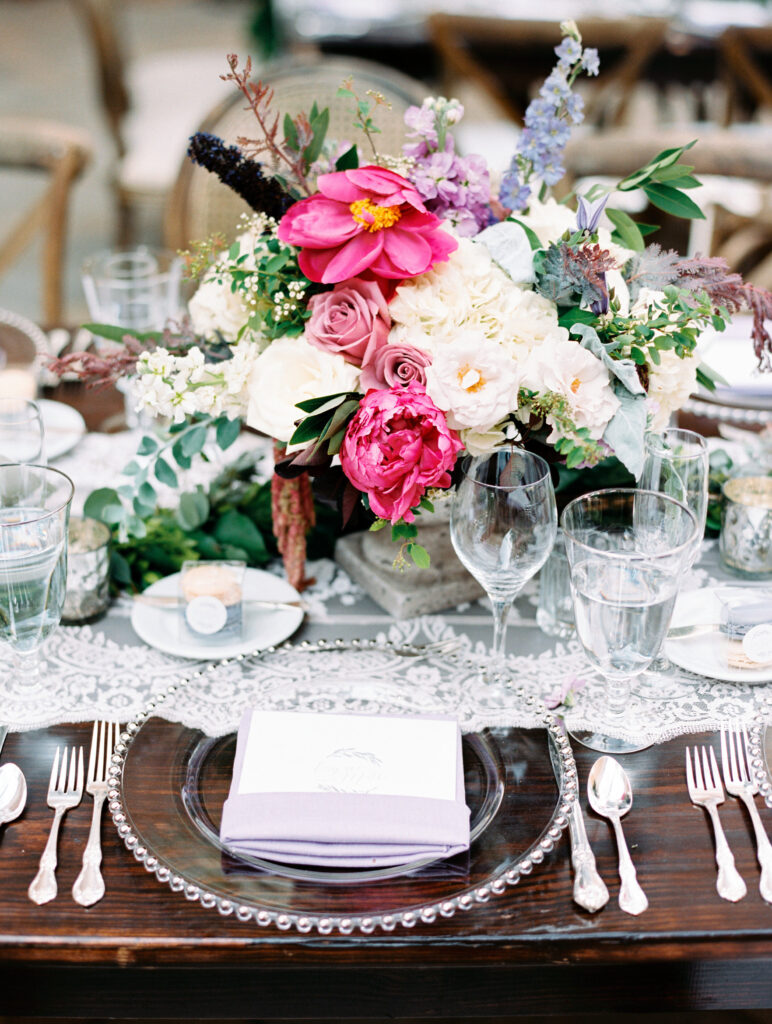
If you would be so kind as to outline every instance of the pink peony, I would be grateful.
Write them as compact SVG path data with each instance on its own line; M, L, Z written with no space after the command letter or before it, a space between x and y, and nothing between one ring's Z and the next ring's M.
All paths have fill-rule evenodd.
M404 387L398 385L387 390L370 390L347 428L340 454L343 471L354 486L368 495L371 510L378 516L396 524L402 517L407 523L415 519L411 509L418 505L428 487L450 487L451 479L449 470L453 467L457 453L463 446L456 433L449 428L443 414L431 401L422 385L413 382Z
M346 361L358 366L373 358L377 349L386 344L391 323L387 302L376 282L356 279L337 284L333 290L313 296L307 305L312 314L305 327L305 338L311 345L329 352L342 355Z
M428 353L407 344L388 344L374 350L363 363L360 381L363 390L374 388L383 389L398 385L406 385L414 381L422 385L426 384L425 368L433 361Z
M281 241L300 247L299 266L309 280L325 283L337 283L369 272L381 278L400 280L417 276L428 270L437 262L445 261L457 247L457 241L440 227L440 219L427 211L416 188L403 177L390 170L375 166L322 174L318 179L319 193L292 205L280 222L278 234Z

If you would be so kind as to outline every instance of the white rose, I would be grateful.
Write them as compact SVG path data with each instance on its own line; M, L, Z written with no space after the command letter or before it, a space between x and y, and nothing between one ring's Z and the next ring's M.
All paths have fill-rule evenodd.
M602 362L589 351L573 341L558 341L553 344L534 349L525 364L523 375L522 386L541 394L548 392L565 397L571 419L577 428L587 428L592 439L600 439L607 425L620 406L620 402L612 390L608 371ZM547 421L553 428L550 442L558 438L555 419L548 415Z
M460 437L466 451L473 456L478 456L490 453L497 447L505 442L507 436L501 426L496 425L486 430L480 430L473 428L468 428L460 431Z
M672 413L681 408L694 390L696 385L697 360L691 356L680 359L673 350L660 350L660 364L650 366L647 406L649 417L648 429L656 434L667 428Z
M228 342L234 342L250 316L239 291L231 292L229 276L224 275L221 283L211 277L201 284L189 303L188 308L193 328L196 334L211 339L218 333Z
M550 197L545 202L541 202L537 199L531 199L527 215L518 215L517 220L532 230L537 236L542 246L545 247L561 238L566 230L572 231L576 230L576 212L566 205L558 203L555 199Z
M517 407L519 376L516 363L501 346L488 340L483 335L466 332L436 351L431 366L426 368L427 393L437 407L446 412L448 424L454 429L473 428L477 431L486 432Z
M297 402L356 389L360 370L344 360L342 356L312 347L303 337L281 338L273 342L259 355L252 368L248 387L249 397L246 421L249 426L259 430L280 441L288 442L295 429L295 422L304 415L296 406Z

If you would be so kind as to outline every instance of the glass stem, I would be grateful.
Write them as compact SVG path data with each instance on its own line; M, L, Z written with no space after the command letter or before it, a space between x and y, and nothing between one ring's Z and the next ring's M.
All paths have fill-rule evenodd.
M13 659L14 677L20 688L33 689L38 686L42 678L40 653L38 649L28 652L13 651Z
M627 707L631 690L630 684L630 680L626 678L607 678L606 693L607 709L610 716L615 717L621 717L625 714Z
M498 663L504 660L506 652L506 630L508 617L512 604L512 598L502 600L491 597L494 622L494 634L491 652L492 660Z

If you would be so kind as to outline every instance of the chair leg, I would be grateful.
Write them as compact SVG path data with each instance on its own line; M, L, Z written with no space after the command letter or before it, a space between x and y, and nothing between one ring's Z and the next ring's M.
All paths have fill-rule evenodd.
M134 230L134 213L131 202L124 192L118 187L116 188L117 200L117 219L116 242L118 246L127 246L131 244L133 240Z

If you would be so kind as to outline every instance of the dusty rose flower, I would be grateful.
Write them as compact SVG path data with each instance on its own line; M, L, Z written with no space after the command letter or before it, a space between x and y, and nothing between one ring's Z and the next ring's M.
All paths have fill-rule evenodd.
M323 175L317 181L319 192L292 205L280 222L278 237L286 243L300 247L299 266L309 280L325 283L341 282L368 271L380 278L400 280L422 274L439 261L444 261L457 247L457 241L440 227L440 219L427 211L416 188L402 176L386 168L372 165Z
M312 315L305 325L305 337L310 344L326 351L342 355L346 361L357 366L372 358L378 348L386 344L391 323L388 306L379 287L375 282L355 278L349 281L337 284L333 290L313 296L308 305Z
M362 389L366 391L372 388L384 389L397 385L406 385L414 381L422 385L426 384L425 368L430 365L432 360L429 354L413 346L404 344L387 344L376 349L363 364L360 382Z
M424 387L414 381L405 387L398 385L387 390L372 390L366 395L348 426L340 453L343 471L354 486L368 495L370 507L377 516L396 524L401 518L410 523L414 518L412 510L418 503L428 487L450 487L450 470L462 445L456 433L449 428L443 414L428 397Z

